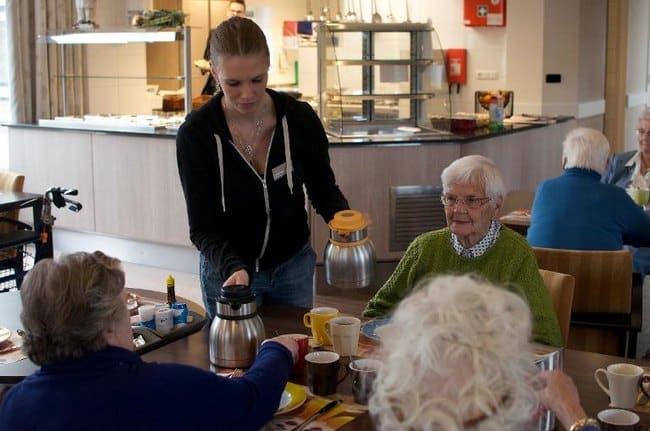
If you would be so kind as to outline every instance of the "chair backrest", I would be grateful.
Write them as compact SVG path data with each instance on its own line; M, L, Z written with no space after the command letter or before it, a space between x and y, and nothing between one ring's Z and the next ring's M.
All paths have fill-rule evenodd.
M22 192L25 178L23 174L18 173L9 171L0 171L0 191L7 191Z
M9 171L0 171L0 191L22 192L25 178L23 174ZM9 212L0 213L0 216L14 220L18 220L19 214L19 210L7 211ZM17 230L16 226L6 223L0 223L0 233L5 233Z
M583 312L630 313L632 296L632 257L630 252L626 250L608 251L591 251L556 249L532 247L537 259L539 268L572 275L575 279L575 283L572 312Z
M574 293L575 278L572 275L541 269L539 271L549 292L559 324L565 347L568 342L572 306Z
M500 211L500 215L505 215L513 211L521 209L530 209L534 200L535 192L531 191L523 190L514 190L507 193L505 197Z

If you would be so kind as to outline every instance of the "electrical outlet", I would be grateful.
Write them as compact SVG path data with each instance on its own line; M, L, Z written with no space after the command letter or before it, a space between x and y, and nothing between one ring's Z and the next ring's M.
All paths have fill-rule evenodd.
M476 79L481 80L497 80L498 78L498 72L493 70L479 70L481 71L476 71Z

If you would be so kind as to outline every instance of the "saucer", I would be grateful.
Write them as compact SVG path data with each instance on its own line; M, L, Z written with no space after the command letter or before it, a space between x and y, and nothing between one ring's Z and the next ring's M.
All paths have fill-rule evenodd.
M377 329L378 329L390 322L390 319L386 318L382 318L380 319L376 319L366 322L361 325L361 332L367 337L373 340L377 341L381 341L381 336L377 333Z
M307 394L303 386L288 382L286 386L282 395L278 409L274 415L279 415L287 413L292 411L303 405L307 398Z

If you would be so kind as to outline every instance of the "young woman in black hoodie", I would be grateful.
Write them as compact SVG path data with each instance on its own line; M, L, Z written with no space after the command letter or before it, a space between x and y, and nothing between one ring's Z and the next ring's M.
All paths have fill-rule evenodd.
M337 186L328 155L328 141L319 118L308 104L266 88L270 58L269 50L262 30L248 18L233 17L220 25L211 32L211 72L223 90L198 110L190 114L179 130L177 137L177 161L187 207L191 240L201 253L200 273L204 304L210 318L214 317L216 299L222 285L250 285L260 302L285 303L305 307L313 305L313 275L315 254L309 243L309 229L304 190L316 211L328 223L339 210L349 209L347 201Z

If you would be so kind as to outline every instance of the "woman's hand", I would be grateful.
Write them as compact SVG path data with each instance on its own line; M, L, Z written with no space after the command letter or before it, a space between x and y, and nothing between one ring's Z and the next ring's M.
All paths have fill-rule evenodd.
M223 286L239 285L243 285L248 286L249 284L249 276L247 271L242 269L234 272L233 274L224 281Z
M280 335L278 336L264 340L262 344L268 341L273 341L278 343L282 345L290 351L292 355L293 362L295 365L299 351L299 347L297 343L294 338L289 335Z
M572 379L566 374L559 370L540 372L535 378L539 389L537 393L542 404L556 415L564 427L568 429L578 420L587 416L583 408L580 403L578 391Z

